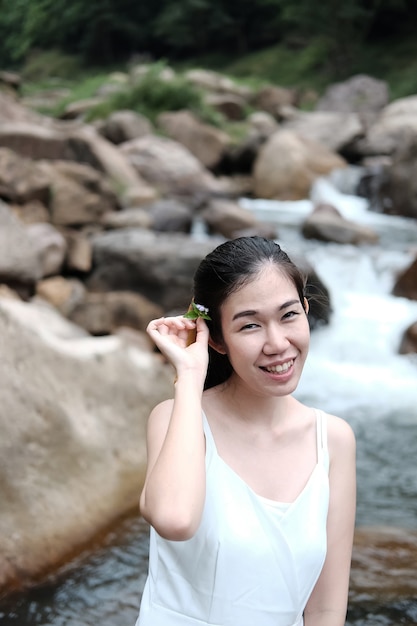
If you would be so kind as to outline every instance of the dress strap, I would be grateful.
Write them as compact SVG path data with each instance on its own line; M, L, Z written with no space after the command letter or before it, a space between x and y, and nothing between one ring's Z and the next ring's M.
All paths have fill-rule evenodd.
M327 419L325 413L322 411L317 409L315 410L316 416L317 446L317 459L318 463L324 465L328 470L329 464L329 459L327 437Z
M213 435L208 421L204 411L202 411L203 423L203 427L206 443L206 456L207 458L211 457L213 453L217 453L217 450Z

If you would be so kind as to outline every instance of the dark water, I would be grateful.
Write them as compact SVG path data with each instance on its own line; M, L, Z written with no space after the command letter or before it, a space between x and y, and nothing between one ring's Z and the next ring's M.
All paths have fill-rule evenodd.
M6 626L134 626L137 616L141 592L145 581L147 566L148 526L135 514L120 523L92 553L85 553L67 566L58 577L51 578L38 588L0 601L0 625ZM417 423L391 415L380 421L359 416L352 422L358 441L358 507L357 522L359 526L379 524L417 529L417 482L416 459ZM417 624L417 598L408 598L376 605L368 601L353 604L349 607L348 626L389 626Z

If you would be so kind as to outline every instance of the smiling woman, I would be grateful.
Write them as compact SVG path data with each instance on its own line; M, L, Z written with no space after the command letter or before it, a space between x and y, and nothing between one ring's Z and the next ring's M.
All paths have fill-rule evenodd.
M343 420L301 403L294 396L309 349L308 303L305 297L305 281L298 269L276 242L257 237L244 237L222 243L202 261L194 277L194 300L209 313L210 319L176 316L151 321L147 332L176 369L175 396L154 408L148 422L148 467L140 501L142 516L151 524L149 570L137 626L237 626L343 626L345 622L355 513L355 441L351 427ZM196 341L190 345L187 339L191 329L196 329Z

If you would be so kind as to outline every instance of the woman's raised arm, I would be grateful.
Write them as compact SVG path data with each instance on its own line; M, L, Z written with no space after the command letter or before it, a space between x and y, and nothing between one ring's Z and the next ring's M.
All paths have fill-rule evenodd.
M203 319L189 320L179 316L151 321L147 328L148 333L160 350L172 364L176 371L174 399L159 404L152 412L148 421L147 444L148 462L144 486L140 498L140 507L142 515L155 529L163 537L170 540L188 540L197 530L201 518L205 497L205 441L204 437L201 400L208 362L208 329ZM188 332L197 327L196 343L187 346Z

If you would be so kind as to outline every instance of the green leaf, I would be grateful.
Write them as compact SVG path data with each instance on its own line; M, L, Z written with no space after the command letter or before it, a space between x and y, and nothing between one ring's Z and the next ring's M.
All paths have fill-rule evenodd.
M186 318L194 320L200 317L206 320L211 320L211 318L208 314L208 309L204 307L204 311L197 305L196 305L193 300L188 311L182 316Z

